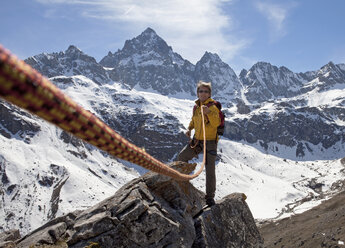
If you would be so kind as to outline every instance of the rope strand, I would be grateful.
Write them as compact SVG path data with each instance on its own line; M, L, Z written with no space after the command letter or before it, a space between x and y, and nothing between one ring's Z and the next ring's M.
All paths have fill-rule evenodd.
M93 114L83 108L65 94L52 83L29 65L18 59L7 50L0 45L0 96L9 102L23 108L83 140L103 150L116 157L136 164L147 169L173 178L180 181L187 181L196 178L202 171L204 167L206 159L206 140L204 139L204 156L202 164L198 171L192 175L187 175L173 169L150 155L121 136ZM202 121L204 124L204 114L202 111ZM203 126L204 137L205 137L205 123Z

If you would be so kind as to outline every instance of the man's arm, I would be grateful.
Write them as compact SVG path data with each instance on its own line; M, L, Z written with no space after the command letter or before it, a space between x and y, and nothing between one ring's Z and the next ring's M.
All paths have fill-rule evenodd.
M214 104L207 109L209 110L207 116L209 123L209 124L215 128L217 128L220 124L221 121L219 115L219 110ZM205 106L206 108L208 107L206 106ZM204 112L205 114L205 111Z
M194 126L193 117L189 124L188 129L185 134L186 134L186 136L190 138L191 134L191 130L195 129L194 128Z

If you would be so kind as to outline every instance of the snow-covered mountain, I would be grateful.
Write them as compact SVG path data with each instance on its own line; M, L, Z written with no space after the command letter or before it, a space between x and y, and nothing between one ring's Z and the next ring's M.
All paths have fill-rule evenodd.
M75 46L71 45L65 52L54 53L50 54L44 53L31 57L30 57L24 61L30 65L45 76L49 78L51 77L63 75L67 76L78 75L83 75L91 79L98 84L102 84L107 83L111 81L104 67L98 63L96 61L93 57L87 55Z
M212 82L212 96L222 102L227 103L228 108L234 99L239 99L241 96L241 91L243 87L239 79L233 70L229 65L222 61L218 55L206 52L202 57L196 64L195 68L194 77L197 81L202 80L208 82Z
M301 211L337 190L337 183L345 174L343 155L345 138L344 134L345 120L345 65L329 63L319 70L303 73L294 73L284 67L278 68L268 63L260 62L247 71L243 70L239 77L219 56L208 52L194 65L175 52L150 27L136 38L127 41L122 49L107 55L99 63L72 45L65 52L42 54L29 58L25 61L45 75L69 96L101 119L124 137L164 162L173 160L187 141L183 133L188 125L195 99L195 85L198 80L212 81L214 97L222 102L226 116L225 136L219 142L219 154L217 162L217 199L236 190L245 193L255 218L270 218L296 211ZM24 233L61 214L90 206L111 195L125 182L145 172L142 168L110 156L43 121L5 102L0 100L0 194L1 200L0 211L1 229L18 228ZM204 191L205 174L203 174L192 182Z
M178 98L193 98L196 96L195 87L195 82L201 80L213 82L214 93L223 98L228 100L238 96L241 88L241 84L238 78L232 69L217 56L219 55L206 52L199 62L195 65L184 59L178 54L174 52L170 46L149 27L143 33L131 40L127 40L123 48L114 53L109 52L99 63L105 67L112 68L109 72L110 78L117 82L121 82L131 88L142 89L146 91L148 90L165 95L169 95Z
M228 128L225 135L232 140L244 140L251 144L258 143L266 150L270 150L274 154L292 159L304 160L317 159L335 159L343 156L345 138L344 134L345 102L344 94L345 86L345 75L342 64L336 65L330 62L314 73L296 74L283 67L278 68L267 63L258 62L246 73L242 72L240 78L244 85L244 92L243 104L238 107L238 112L243 115L234 115L229 118ZM290 150L289 155L279 151L280 144ZM278 93L280 89L282 93Z
M194 83L193 73L195 66L173 51L162 38L157 35L154 30L147 28L144 32L135 38L126 41L124 47L120 50L113 54L110 51L99 63L105 67L114 68L109 72L110 76L113 80L127 85L131 88L150 90L166 95L174 95L186 92L189 93L194 93L193 81Z
M300 89L306 81L299 75L291 71L285 67L276 68L277 67L265 62L258 62L248 70L250 71L242 70L240 74L240 78L245 86L245 95L248 101L254 103L259 102L264 102L270 100L278 99L284 97L290 97L295 96L301 93Z

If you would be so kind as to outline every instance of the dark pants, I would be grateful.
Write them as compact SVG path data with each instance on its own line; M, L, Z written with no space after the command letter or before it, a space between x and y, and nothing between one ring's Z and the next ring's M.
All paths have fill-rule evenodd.
M209 140L211 141L206 141L206 165L205 163L206 171L206 199L214 198L215 195L216 185L215 162L217 154L217 142L214 140ZM191 148L189 144L187 144L178 155L178 160L180 161L187 162L198 155L199 151L196 149ZM201 151L203 151L203 141L199 141L199 145L202 147Z

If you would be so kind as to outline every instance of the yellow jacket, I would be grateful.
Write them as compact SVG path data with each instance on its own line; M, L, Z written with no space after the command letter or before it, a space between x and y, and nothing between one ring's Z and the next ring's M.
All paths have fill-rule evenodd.
M212 105L208 108L211 112L207 115L203 116L205 117L205 122L206 140L218 140L217 131L217 127L219 126L221 121L219 115L219 110L216 105ZM195 138L199 140L204 140L202 127L201 123L202 123L201 109L200 104L200 100L195 101L197 107L194 112L193 116L188 128L190 130L195 129ZM202 103L202 105L206 105L210 102L211 102L215 101L209 97L205 102Z

